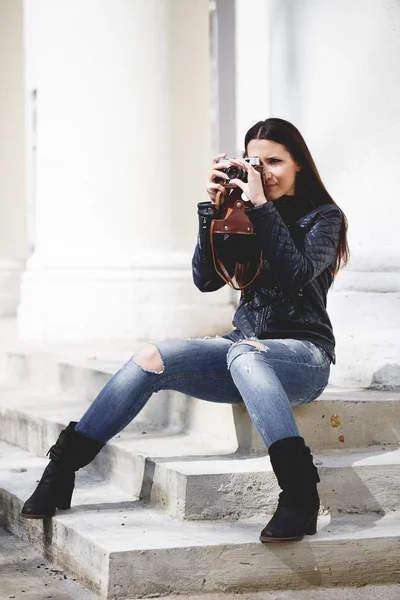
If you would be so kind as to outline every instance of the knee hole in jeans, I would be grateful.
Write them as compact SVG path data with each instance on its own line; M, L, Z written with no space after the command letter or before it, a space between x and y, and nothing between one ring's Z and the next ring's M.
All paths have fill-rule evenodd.
M233 343L229 349L227 355L227 366L230 371L232 364L236 358L243 356L249 355L260 354L268 351L269 349L267 346L255 340L244 340L239 342ZM251 349L255 347L255 350Z
M163 373L164 369L164 365L159 351L155 345L151 344L147 344L147 345L140 349L138 353L134 356L134 360L135 364L142 368L144 371L159 374Z
M266 346L261 343L256 341L250 340L245 340L237 343L238 347L240 345L250 345L255 347L264 351L266 351Z

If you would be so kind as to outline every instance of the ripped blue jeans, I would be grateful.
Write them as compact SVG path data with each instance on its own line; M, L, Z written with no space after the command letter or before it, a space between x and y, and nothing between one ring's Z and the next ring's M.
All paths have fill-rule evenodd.
M76 427L78 432L105 443L122 430L138 415L153 393L162 390L174 390L205 401L234 404L244 402L253 423L267 448L278 439L299 435L291 407L310 402L318 397L327 385L330 371L330 361L325 352L310 342L290 339L243 340L235 331L223 337L165 341L155 344L162 361L161 372L152 372L137 364L134 356L111 378L88 409Z

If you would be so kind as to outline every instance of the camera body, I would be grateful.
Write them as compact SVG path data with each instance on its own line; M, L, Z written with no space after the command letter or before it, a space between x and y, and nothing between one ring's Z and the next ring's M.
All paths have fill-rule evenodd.
M231 179L238 179L246 183L248 181L247 172L242 168L235 165L231 165L225 169L221 169L221 172L224 172L230 179L215 178L215 183L221 183L224 187L231 188L237 187L235 185L231 185L230 182ZM250 156L243 159L255 168L255 169L261 173L263 173L263 168L260 160L258 156ZM229 161L229 158L220 158L218 162L222 162Z

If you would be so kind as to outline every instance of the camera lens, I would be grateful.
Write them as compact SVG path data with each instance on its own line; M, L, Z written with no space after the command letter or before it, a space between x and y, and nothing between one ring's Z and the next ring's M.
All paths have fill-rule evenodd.
M232 179L238 178L241 170L243 170L239 167L235 166L231 166L227 168L226 173L229 178Z
M226 172L229 178L232 179L239 179L244 182L247 182L247 172L243 169L240 167L234 166L230 166L227 170Z

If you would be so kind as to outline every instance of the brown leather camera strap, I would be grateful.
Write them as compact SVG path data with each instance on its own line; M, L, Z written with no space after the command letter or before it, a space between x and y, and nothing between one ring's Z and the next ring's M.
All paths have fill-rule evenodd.
M223 192L218 191L216 194L215 201L214 203L217 208L218 209L222 203L221 197L225 196L221 193Z
M210 240L212 252L214 267L218 275L233 289L237 290L237 291L246 289L248 287L253 283L260 273L262 268L263 253L261 250L259 265L256 273L249 283L243 286L235 286L235 285L227 270L219 257L216 257L215 249L214 244L214 221L212 219L210 229ZM218 269L218 265L219 266L221 270Z

